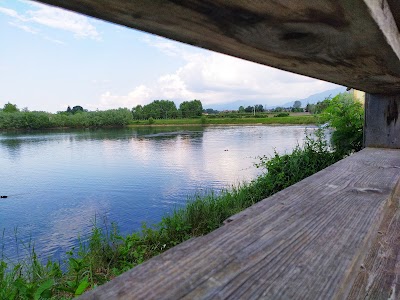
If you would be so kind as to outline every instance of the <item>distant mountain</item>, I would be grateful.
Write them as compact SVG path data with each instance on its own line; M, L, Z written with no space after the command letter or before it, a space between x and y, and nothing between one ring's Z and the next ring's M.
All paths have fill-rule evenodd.
M267 108L274 108L278 106L283 107L293 107L294 101L298 100L302 102L302 107L305 107L308 103L313 104L323 100L329 96L333 97L342 92L346 91L346 87L340 87L311 95L309 97L302 99L295 99L289 102L283 103L285 104L271 106L267 106ZM215 110L221 111L226 110L237 110L240 106L244 106L245 108L250 105L259 104L266 105L261 101L254 101L258 103L251 104L249 101L239 100L234 102L217 104L208 105L204 105L204 108L211 108Z
M328 97L332 97L332 98L338 94L346 91L346 87L340 87L311 95L309 97L302 99L297 99L290 102L284 103L284 104L271 107L272 108L279 106L284 107L292 107L294 103L296 100L301 101L302 105L302 107L305 107L308 103L310 104L314 104L318 102L323 100Z
M210 108L220 111L229 110L238 110L239 107L242 106L246 107L254 105L255 104L252 104L248 101L240 100L232 102L217 104L208 105L204 105L204 107L205 109ZM262 103L255 103L258 104L264 104Z

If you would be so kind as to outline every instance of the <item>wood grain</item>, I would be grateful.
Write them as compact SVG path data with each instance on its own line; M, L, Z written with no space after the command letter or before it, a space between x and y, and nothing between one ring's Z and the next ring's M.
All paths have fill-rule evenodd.
M393 148L400 149L400 95L388 95L366 94L365 109L364 139L364 145L367 147Z
M360 267L357 277L350 293L348 299L400 299L400 208L400 184L398 184L394 191L389 203L389 208L386 212L378 232L378 236L370 248L368 253Z
M395 0L341 0L320 0L316 1L304 0L270 0L266 1L252 0L150 0L38 0L41 2L55 5L101 19L159 35L175 40L285 70L333 82L368 92L388 94L400 92L400 41L398 27L400 12L400 7Z
M385 280L384 269L380 273L368 257L377 252L377 239L382 235L378 232L391 220L396 220L399 213L394 191L400 177L400 150L365 149L296 184L264 200L241 213L232 217L230 222L208 235L190 240L127 272L105 285L83 295L81 299L304 299L343 299L347 297L357 298L359 287L365 287L365 279L359 272L361 267L379 274L369 287L374 289L378 295L387 295L387 288L379 280ZM388 235L388 240L397 249L397 236ZM390 266L397 265L397 252L393 252ZM395 228L397 223L393 221L388 223Z

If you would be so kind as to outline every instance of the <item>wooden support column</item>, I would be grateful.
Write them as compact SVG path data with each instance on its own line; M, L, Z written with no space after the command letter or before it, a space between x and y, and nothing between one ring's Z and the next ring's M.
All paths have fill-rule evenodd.
M400 149L400 95L366 94L365 109L364 143L366 147L374 147Z

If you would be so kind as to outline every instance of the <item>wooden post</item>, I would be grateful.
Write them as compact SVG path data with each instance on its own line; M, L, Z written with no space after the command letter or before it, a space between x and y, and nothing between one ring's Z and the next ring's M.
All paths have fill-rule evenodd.
M374 147L400 149L400 121L399 117L400 107L400 95L366 94L365 107L364 146L367 147Z

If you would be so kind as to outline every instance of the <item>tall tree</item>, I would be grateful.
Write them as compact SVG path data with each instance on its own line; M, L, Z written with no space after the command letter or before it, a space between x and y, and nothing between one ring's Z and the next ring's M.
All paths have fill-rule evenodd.
M74 106L71 110L72 113L74 114L79 112L83 112L84 110L82 106L76 105L78 106Z
M249 106L245 108L245 112L251 113L252 111L253 113L254 107L253 106Z
M262 104L258 104L256 105L255 106L255 112L263 112L264 110L263 105Z
M5 112L10 113L17 112L20 110L18 109L16 104L12 104L9 102L5 104L2 111Z
M180 109L183 118L197 117L202 115L203 108L200 100L193 100L191 101L185 101L180 104Z

